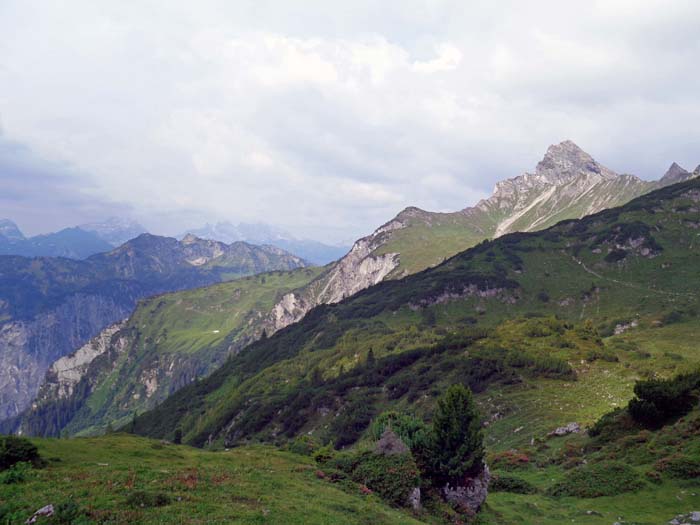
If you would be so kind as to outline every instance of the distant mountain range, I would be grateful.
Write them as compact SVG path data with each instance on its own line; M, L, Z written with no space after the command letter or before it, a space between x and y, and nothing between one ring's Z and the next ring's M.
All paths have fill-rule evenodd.
M276 247L257 246L242 242L227 244L189 236L181 241L172 238L143 234L117 248L82 260L52 257L30 258L12 255L0 255L0 418L11 416L23 410L34 397L47 369L52 362L78 348L109 325L126 318L141 298L169 291L198 287L257 273L274 270L291 270L306 266L302 259ZM5 222L2 227L11 235L18 236Z
M112 217L100 222L94 222L63 229L57 232L30 237L26 237L15 223L9 219L0 219L0 255L19 255L31 257L45 256L50 257L64 257L74 259L84 259L92 255L108 251L146 232L145 228L135 221L116 217ZM286 231L261 223L242 223L235 225L229 222L219 222L215 224L207 224L203 227L189 230L177 237L181 239L190 234L202 239L207 239L229 244L240 241L258 245L271 245L296 255L307 261L317 265L324 265L336 260L346 254L350 247L331 245L308 239L297 239Z
M64 257L74 259L83 259L95 254L109 251L113 248L145 232L144 228L135 222L116 218L110 218L103 222L86 224L61 230L57 232L39 235L27 238L15 223L8 219L0 219L0 255L18 255L32 257Z
M298 239L284 230L262 223L240 223L236 225L226 221L206 225L200 228L189 230L178 237L182 238L187 234L193 234L200 238L211 239L229 243L237 241L243 241L255 244L266 244L273 245L295 254L314 264L324 265L337 260L348 252L349 246L338 246L325 244L318 241L306 239Z

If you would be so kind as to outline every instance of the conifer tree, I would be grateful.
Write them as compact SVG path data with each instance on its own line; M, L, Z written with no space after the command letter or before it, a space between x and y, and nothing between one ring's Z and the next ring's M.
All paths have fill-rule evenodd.
M484 450L480 416L470 389L462 385L452 385L438 401L437 406L433 419L433 430L429 447L431 455L430 461L433 478L440 483L460 484L465 477L478 475L483 467Z

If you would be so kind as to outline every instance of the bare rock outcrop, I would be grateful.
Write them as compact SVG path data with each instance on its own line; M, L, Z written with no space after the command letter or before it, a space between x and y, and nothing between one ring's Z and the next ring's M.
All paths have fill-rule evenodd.
M389 428L385 429L380 438L376 443L374 452L377 454L388 456L405 454L411 452L408 447L392 429Z
M482 471L475 477L466 479L457 486L453 486L448 483L443 487L442 492L446 501L455 505L468 514L473 514L477 513L485 501L488 494L488 488L491 478L491 474L488 467L485 463Z

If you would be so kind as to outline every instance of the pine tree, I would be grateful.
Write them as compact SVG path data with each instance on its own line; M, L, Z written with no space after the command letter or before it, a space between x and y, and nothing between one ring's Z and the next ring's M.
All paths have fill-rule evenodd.
M376 362L375 356L372 348L370 348L367 355L367 359L366 364L368 368L373 368Z
M429 447L430 451L431 476L440 483L448 482L458 485L467 477L477 475L483 467L484 450L480 416L470 389L462 385L452 385L438 401L437 408L433 417L433 430Z

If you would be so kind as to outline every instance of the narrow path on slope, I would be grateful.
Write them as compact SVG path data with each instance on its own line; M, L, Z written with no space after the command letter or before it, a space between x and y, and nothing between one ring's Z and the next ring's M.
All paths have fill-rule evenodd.
M572 255L571 259L584 269L588 273L600 279L606 280L624 286L642 291L646 291L662 295L681 297L695 297L695 294L689 293L685 293L673 292L646 287L604 276L588 268L583 262Z

